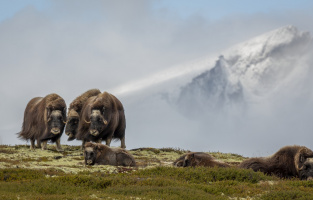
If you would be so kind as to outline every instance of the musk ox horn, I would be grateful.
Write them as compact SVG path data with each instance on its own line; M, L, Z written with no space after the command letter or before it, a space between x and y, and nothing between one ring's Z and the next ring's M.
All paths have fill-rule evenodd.
M85 118L84 120L86 124L87 123L88 124L92 122L90 120L88 123L88 120L87 122Z

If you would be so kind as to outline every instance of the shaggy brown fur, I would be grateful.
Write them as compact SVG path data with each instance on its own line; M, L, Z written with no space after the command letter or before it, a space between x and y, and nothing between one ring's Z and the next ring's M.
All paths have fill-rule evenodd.
M96 96L101 93L99 89L91 89L87 91L79 96L75 99L73 101L70 105L69 108L69 110L74 110L78 113L80 113L82 109L83 106L89 97L94 96Z
M78 124L80 120L80 114L83 107L83 106L88 99L89 98L93 96L96 96L101 93L99 89L90 89L73 100L74 101L70 104L68 112L68 120L65 129L65 134L69 136L68 139L68 141L74 140L77 132L78 126Z
M303 180L308 179L313 179L313 164L312 160L313 154L312 150L308 149L307 147L301 146L285 146L271 156L267 157L251 158L242 162L239 166L239 168L252 169L255 171L260 171L266 174L271 175L275 175L282 178L288 178L297 177Z
M209 154L202 152L190 152L178 158L173 164L174 165L178 167L186 167L190 166L194 167L198 166L213 167L230 167L230 165L221 161L217 160L212 156Z
M126 123L123 105L116 97L111 94L105 92L100 94L95 97L90 97L84 105L81 114L81 119L79 123L78 131L76 139L83 140L83 144L87 141L100 142L101 144L101 140L106 140L106 145L110 146L111 140L114 139L121 139L121 148L126 148L125 141L125 135Z
M134 158L130 153L123 149L119 148L111 148L107 146L102 144L96 143L87 142L85 145L84 156L86 165L103 165L124 166L136 166L136 163Z
M35 149L35 140L37 140L38 147L41 147L41 142L43 142L43 149L47 149L46 148L47 141L56 142L57 150L61 150L60 139L64 129L64 123L66 120L66 105L64 100L59 95L55 94L50 94L45 97L37 97L30 100L26 107L24 114L24 119L21 132L19 134L19 138L31 141L31 149Z

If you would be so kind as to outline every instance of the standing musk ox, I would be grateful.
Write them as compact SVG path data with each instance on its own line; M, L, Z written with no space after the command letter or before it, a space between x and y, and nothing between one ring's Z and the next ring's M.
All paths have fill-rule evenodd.
M101 143L102 139L106 141L106 145L110 146L111 140L114 139L121 139L121 148L126 148L125 141L125 135L126 123L123 105L116 97L111 94L105 92L93 97L90 97L84 105L82 111L77 134L76 139L83 140L83 146L86 141L91 141Z
M107 146L102 144L96 143L87 142L85 145L84 152L85 164L88 165L103 165L124 166L136 166L136 163L134 157L125 150L120 148L111 148Z
M185 154L178 158L178 159L172 164L178 167L187 167L191 166L194 167L198 166L213 167L230 167L230 165L216 159L212 156L209 154L202 152L191 152L186 154Z
M100 90L96 89L92 89L87 91L73 100L69 107L67 117L68 120L66 124L65 130L65 134L68 135L68 141L71 141L75 139L77 132L78 126L80 119L81 109L82 111L83 106L88 99L89 97L96 96L101 93Z
M45 97L37 97L30 100L26 107L24 114L24 119L21 132L20 132L18 137L26 140L30 140L31 144L30 149L35 149L35 140L37 140L37 146L41 149L41 143L43 143L42 149L45 150L47 147L47 143L50 139L51 142L56 142L56 149L61 152L62 150L60 143L60 138L63 132L66 120L66 105L64 100L59 95L55 94L50 94Z
M312 150L308 149L307 147L301 146L285 146L271 156L267 157L251 158L242 162L239 166L239 168L252 169L255 171L260 171L266 174L271 175L275 175L281 178L289 178L296 177L302 180L309 180L313 179L313 154Z

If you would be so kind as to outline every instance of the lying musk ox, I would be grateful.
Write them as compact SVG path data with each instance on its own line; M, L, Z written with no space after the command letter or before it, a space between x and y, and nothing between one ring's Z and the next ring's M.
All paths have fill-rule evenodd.
M125 141L125 133L126 123L123 105L116 97L111 94L105 92L93 97L90 97L84 105L82 111L77 134L76 139L83 140L83 146L86 141L90 141L97 142L101 143L102 139L106 141L106 145L110 146L111 140L114 139L121 139L121 148L126 148Z
M69 107L67 117L68 120L65 127L65 134L68 135L68 141L70 141L74 140L77 132L78 126L78 124L80 120L80 114L83 106L88 99L89 97L96 96L101 93L100 90L96 89L92 89L87 91L73 100Z
M124 166L136 166L136 163L134 157L125 150L120 148L111 148L107 146L102 144L96 143L87 142L85 145L84 152L85 164L88 165L103 165Z
M217 160L212 156L209 154L201 152L190 152L178 158L173 164L178 167L187 167L191 166L194 167L198 166L213 167L230 167L230 165L221 161Z
M255 171L260 171L266 174L271 175L275 175L281 178L289 178L296 177L302 180L308 180L313 179L313 154L312 150L308 149L307 147L301 146L285 146L271 156L267 157L251 158L242 162L239 166L239 168L252 169Z
M60 138L63 132L65 124L66 118L66 105L64 100L59 95L55 94L50 94L45 97L37 97L30 100L26 107L24 114L24 119L21 132L20 132L18 137L26 140L30 140L31 144L30 148L33 149L35 148L35 140L37 140L37 145L40 149L43 142L42 150L47 149L47 143L50 139L51 142L56 142L56 149L61 152L62 150L60 143Z

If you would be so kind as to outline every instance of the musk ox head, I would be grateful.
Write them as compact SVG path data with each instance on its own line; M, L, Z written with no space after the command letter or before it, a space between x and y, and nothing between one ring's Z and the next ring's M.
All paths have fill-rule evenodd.
M182 165L184 166L182 167L185 167L194 166L196 162L195 154L193 152L192 154L188 154L186 155Z
M88 142L85 144L84 157L86 166L87 165L94 165L95 163L98 151L98 146L91 143L92 142Z
M308 159L304 162L302 166L299 170L299 178L302 180L313 180L313 159L311 158Z
M77 112L73 110L70 110L68 113L68 117L67 117L68 119L66 123L65 132L66 135L68 135L68 141L74 140L77 132L79 120L79 116Z
M47 107L46 110L46 120L48 132L54 135L58 135L62 133L63 132L66 121L66 108L63 109L65 110L60 110L56 109L53 107Z
M108 123L107 118L108 120L108 112L104 106L100 108L95 108L91 109L91 112L90 117L88 122L85 118L85 122L90 124L89 129L89 133L94 136L96 137L97 136L105 129Z
M302 180L313 180L313 152L309 149L305 147L302 147L298 152L296 155L295 159L295 163L296 167L298 170L299 174L299 178Z

